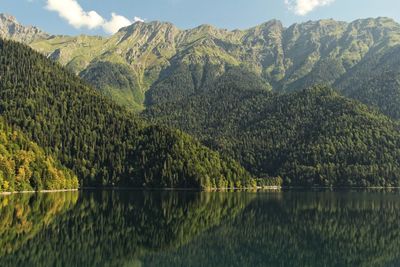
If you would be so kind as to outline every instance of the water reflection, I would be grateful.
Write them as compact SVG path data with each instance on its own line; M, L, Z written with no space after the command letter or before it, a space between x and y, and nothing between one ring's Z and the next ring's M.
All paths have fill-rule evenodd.
M0 207L0 246L0 266L400 266L400 195L396 192L293 192L271 193L224 193L109 191L97 192L93 191L67 196L62 194L57 197L46 195L0 197L0 203L9 203Z
M89 192L81 194L74 208L63 214L54 218L52 224L45 227L19 249L0 258L0 266L121 266L127 263L137 263L140 257L149 253L177 248L188 242L195 236L211 227L220 225L223 219L232 219L240 213L250 201L251 195L236 195L231 193L203 194L192 192L145 192L135 191L105 192ZM0 235L0 240L9 240L8 235L15 231L11 226ZM23 203L27 208L35 203ZM35 201L39 199L41 195Z
M57 216L61 216L66 211L75 206L78 198L78 193L67 192L69 193L55 194L21 194L9 196L0 196L0 259L3 257L16 251L29 240L34 237L43 229L49 226ZM1 264L0 266L5 266Z
M278 198L273 198L269 195L259 195L239 216L211 232L207 233L196 239L192 243L173 252L151 255L145 259L145 266L399 266L400 249L400 202L398 194L386 193L375 193L305 192L285 192Z

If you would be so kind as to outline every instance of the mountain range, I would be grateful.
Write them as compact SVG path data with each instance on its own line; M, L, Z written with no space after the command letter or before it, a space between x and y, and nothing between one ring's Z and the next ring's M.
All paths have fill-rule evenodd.
M377 108L387 115L397 119L400 117L399 61L400 25L392 19L386 18L360 19L349 23L331 20L310 21L285 27L276 19L246 30L236 30L230 31L216 28L210 25L202 25L193 29L182 30L170 23L161 22L137 23L122 29L111 37L91 36L51 36L44 34L33 34L32 26L25 28L14 21L13 28L22 29L15 33L10 31L4 35L17 40L23 40L36 50L59 62L92 84L98 89L118 102L138 111L158 101L159 84L168 83L184 95L190 94L196 90L202 90L210 83L219 77L231 66L240 66L246 68L263 79L271 90L282 92L301 90L317 83L329 85L345 95ZM184 80L164 81L174 75L183 76ZM10 19L3 15L0 21L1 29ZM164 97L162 101L170 101Z
M0 113L11 126L19 128L24 134L80 177L80 185L167 187L193 187L206 188L263 185L271 182L288 185L359 186L398 186L400 182L400 135L399 131L400 105L400 57L400 25L390 18L362 19L350 23L331 20L311 21L284 27L281 22L274 20L246 30L229 31L206 25L182 31L169 22L137 22L108 37L96 36L51 36L31 27L25 28L9 16L2 15L0 21L0 29L20 29L3 33L4 38L23 42L32 48L6 41L0 42L2 65L0 76Z

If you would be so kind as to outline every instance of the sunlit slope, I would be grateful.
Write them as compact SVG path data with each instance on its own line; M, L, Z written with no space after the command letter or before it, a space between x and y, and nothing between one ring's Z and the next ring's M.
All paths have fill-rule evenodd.
M28 139L21 131L14 129L6 123L2 117L0 117L0 192L5 191L5 192L41 190L78 189L78 179L72 171L67 169L51 156L47 154L36 144Z
M194 78L174 84L176 90L185 91L190 87L199 88L204 87L211 80L217 78L225 72L227 66L244 66L258 75L275 90L300 90L318 83L334 84L349 96L357 98L368 104L371 102L387 114L397 118L398 111L387 111L381 101L375 101L373 94L362 97L357 96L369 88L359 86L360 80L366 82L371 80L371 75L377 71L395 66L386 59L400 43L400 25L393 20L385 18L359 20L349 23L330 20L310 21L285 28L279 21L273 20L250 29L230 31L216 28L210 25L204 25L188 30L177 29L173 24L160 22L138 23L123 29L111 37L78 36L74 37L64 36L57 36L31 43L32 47L80 74L99 89L119 102L135 110L143 108L144 92L151 90L153 86L171 75L181 75L182 66L189 66L188 74ZM95 76L97 68L102 73L110 73L105 77ZM400 76L397 67L390 76ZM126 84L123 75L134 82ZM397 98L400 94L397 85L394 93ZM359 68L364 68L361 77ZM354 87L358 93L351 92ZM211 67L213 75L209 75ZM92 70L91 76L86 74ZM126 75L125 70L131 72Z

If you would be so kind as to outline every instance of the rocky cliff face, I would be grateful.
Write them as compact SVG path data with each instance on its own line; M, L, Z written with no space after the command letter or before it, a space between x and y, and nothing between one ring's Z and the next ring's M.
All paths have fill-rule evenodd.
M49 35L36 27L30 26L24 26L19 23L18 22L15 17L8 15L4 14L0 14L0 37L7 39L11 39L20 42L26 43L28 44L34 41L46 39L50 36Z

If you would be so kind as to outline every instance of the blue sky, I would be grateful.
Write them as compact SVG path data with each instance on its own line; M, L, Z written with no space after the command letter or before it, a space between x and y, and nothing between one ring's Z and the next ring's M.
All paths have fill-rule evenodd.
M124 26L140 18L146 21L158 20L171 22L183 29L190 28L203 24L211 24L221 28L234 29L242 29L251 27L271 19L280 19L286 26L296 22L326 18L348 21L360 18L387 16L400 22L400 0L395 0L0 0L0 13L6 13L16 16L19 21L24 24L35 25L52 34L78 34L82 33L95 34L109 34L116 31L120 26Z

